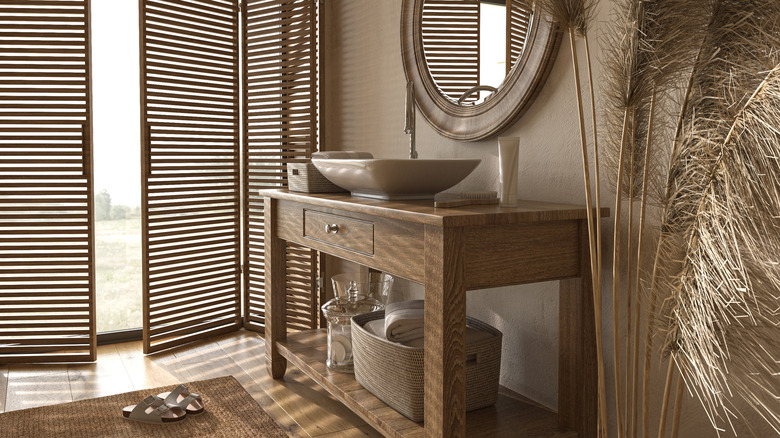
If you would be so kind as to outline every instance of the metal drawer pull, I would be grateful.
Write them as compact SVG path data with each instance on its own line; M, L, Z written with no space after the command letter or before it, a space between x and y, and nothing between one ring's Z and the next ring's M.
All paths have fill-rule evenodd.
M325 228L326 233L331 234L331 233L334 234L338 233L339 229L339 226L336 224L327 224L326 223Z

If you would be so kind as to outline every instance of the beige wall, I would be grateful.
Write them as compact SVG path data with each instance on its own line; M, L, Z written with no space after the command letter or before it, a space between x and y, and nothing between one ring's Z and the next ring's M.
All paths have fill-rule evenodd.
M400 53L400 0L325 0L323 79L324 148L330 150L362 150L372 152L377 158L408 158L409 137L403 133L405 80ZM525 199L577 203L585 203L576 105L573 96L570 46L565 38L547 83L530 109L521 119L500 135L520 137L521 145L518 195ZM557 282L468 292L468 314L491 324L504 333L501 384L553 408L557 405L557 369L558 313ZM482 163L458 188L466 190L498 190L497 139L493 138L469 143L452 141L438 135L417 111L417 147L420 158L466 157L482 159ZM686 397L680 437L716 436L694 399ZM608 20L611 2L603 0L591 35L600 35ZM612 380L612 334L604 337L608 380ZM604 290L604 315L611 315L611 291ZM591 38L591 48L597 60L601 52L597 38ZM614 197L603 192L602 206L614 205ZM656 387L653 392L653 400L660 400L664 388ZM759 422L758 436L772 436ZM601 74L600 64L595 61L594 72L597 82ZM610 272L604 272L604 284L611 284ZM605 321L605 335L612 332L610 321ZM614 390L611 386L608 390L612 406ZM605 238L605 248L609 251L611 238ZM655 383L662 386L662 379L656 376ZM604 236L612 236L607 226Z

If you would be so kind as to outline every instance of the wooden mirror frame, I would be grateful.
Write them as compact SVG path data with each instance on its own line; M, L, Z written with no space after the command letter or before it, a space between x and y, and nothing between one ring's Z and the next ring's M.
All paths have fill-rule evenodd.
M530 106L542 88L554 62L563 36L557 24L545 19L538 19L542 13L535 6L527 41L533 42L523 52L497 91L484 102L476 105L460 106L443 95L431 76L423 51L421 23L424 0L402 0L401 35L402 57L406 78L414 82L417 107L426 119L441 136L460 141L475 141L494 136L518 120Z

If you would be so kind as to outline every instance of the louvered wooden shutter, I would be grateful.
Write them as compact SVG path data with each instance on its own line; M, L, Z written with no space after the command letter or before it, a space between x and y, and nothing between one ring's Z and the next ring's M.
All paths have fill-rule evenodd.
M263 200L257 193L258 189L287 187L286 163L305 161L316 148L317 132L317 0L245 0L243 17L244 49L244 109L245 233L245 327L260 331L264 329L265 299ZM287 249L287 325L289 329L308 329L317 327L318 306L315 291L315 255L313 251L289 245Z
M149 353L215 334L235 330L240 326L240 207L238 0L141 0L140 5L141 36L142 149L143 185L144 350Z
M443 94L456 101L460 98L463 93L473 87L479 85L480 79L479 71L480 55L480 4L479 0L426 0L423 5L422 20L422 43L429 70L434 81ZM477 100L479 93L475 93L465 100L467 102Z
M89 25L89 0L0 1L0 362L93 361L96 353L94 301L93 203L90 132L91 126Z
M525 46L528 31L533 13L533 9L531 5L525 1L517 0L507 0L507 37L506 72L508 75L512 67L520 57Z

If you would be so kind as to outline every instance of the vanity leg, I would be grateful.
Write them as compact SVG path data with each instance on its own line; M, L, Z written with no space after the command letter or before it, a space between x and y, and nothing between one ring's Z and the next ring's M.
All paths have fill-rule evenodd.
M425 225L425 305L424 314L425 346L424 365L425 374L424 403L426 437L465 437L465 341L466 295L464 279L464 261L462 249L463 234L461 229L441 228Z
M287 337L286 314L286 241L277 237L277 225L276 206L277 200L265 197L264 202L265 250L265 274L266 278L265 305L265 343L266 363L269 374L275 379L283 377L286 371L287 361L279 352L276 342L285 341Z
M589 438L597 436L598 407L598 374L596 352L596 338L592 279L588 238L587 221L582 219L580 229L580 277L560 281L559 310L559 425L563 428L577 431L579 437Z

